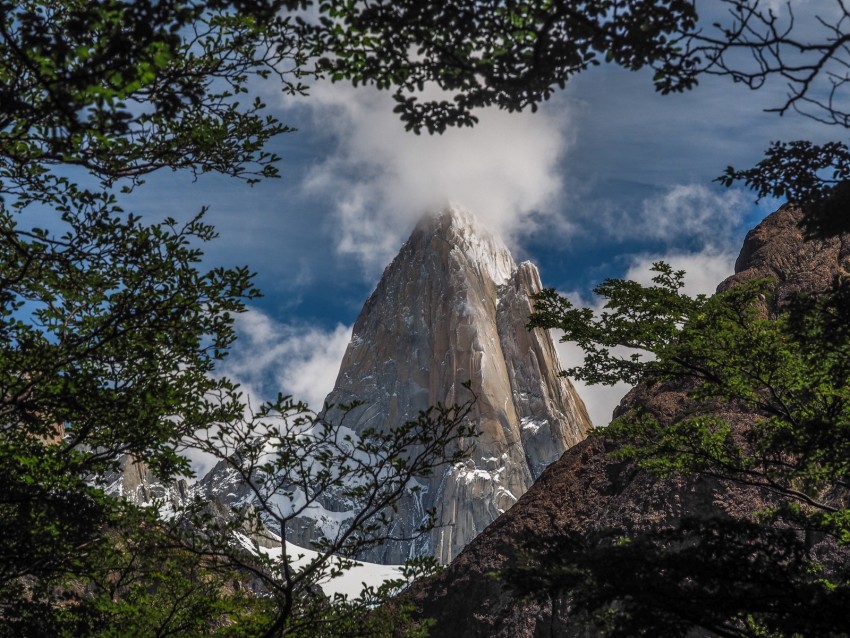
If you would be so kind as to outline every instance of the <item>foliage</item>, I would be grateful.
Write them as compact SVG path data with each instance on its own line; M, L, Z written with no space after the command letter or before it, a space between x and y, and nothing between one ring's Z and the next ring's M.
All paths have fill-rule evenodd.
M265 141L287 128L262 114L262 102L241 104L237 98L247 96L250 77L275 75L287 93L302 93L300 57L294 45L289 19L278 15L283 8L297 6L298 2L222 0L172 2L105 0L52 2L28 0L0 3L0 72L3 110L0 116L0 179L4 193L14 192L28 202L51 165L80 166L109 183L121 177L136 182L142 175L162 167L187 168L197 172L215 171L238 176L273 175L275 157L262 150Z
M849 42L850 10L843 1L824 3L811 11L803 10L789 2L783 7L751 0L728 0L729 19L712 35L696 34L690 46L691 54L705 59L704 74L726 76L753 89L760 89L769 81L781 81L786 90L785 100L769 110L780 115L796 112L825 125L847 129L850 124L850 110L845 104L849 78L846 71L850 56ZM808 140L773 141L758 165L749 169L736 169L730 166L718 180L725 185L741 182L754 189L760 197L769 195L805 205L808 213L802 224L811 236L827 236L848 230L846 203L847 182L850 177L850 153L845 142L834 140L819 144Z
M393 89L397 108L408 129L441 132L448 125L472 125L476 120L473 110L492 104L511 111L536 107L572 76L605 60L633 70L648 66L657 69L663 92L684 90L694 83L689 74L681 72L691 67L693 61L681 59L679 39L695 27L696 13L689 0L572 0L564 3L547 0L464 0L450 3L403 0L398 2L327 0L320 3L321 23L314 33L314 49L319 55L334 54L321 59L320 68L336 80L345 79ZM439 98L418 99L427 85L439 88Z
M330 566L330 554L381 541L381 518L407 488L409 478L461 453L455 439L467 432L462 409L441 408L391 433L369 432L356 442L339 440L340 429L311 416L313 431L278 429L295 407L282 399L252 412L233 382L216 376L216 367L234 341L233 316L258 294L247 267L204 269L201 245L217 236L200 211L184 222L147 223L118 204L119 192L139 187L147 174L160 169L218 172L252 182L276 175L275 156L263 149L270 137L291 130L265 113L265 104L250 97L255 79L274 78L286 95L302 94L306 71L305 41L292 16L307 2L217 0L178 2L105 0L77 1L0 1L0 345L0 634L73 636L272 635L342 628L354 636L357 623L378 628L380 615L370 609L390 588L332 606L315 588L320 576L348 565ZM348 496L363 506L345 534L321 544L321 558L303 570L294 570L285 552L276 562L234 543L233 531L243 531L250 515L211 517L209 505L175 513L160 502L144 510L120 499L111 483L119 478L122 458L140 462L162 486L191 473L187 452L194 445L245 473L261 507L274 514L272 496L295 489L304 463L312 464L311 498L351 479L362 479ZM397 629L405 616L401 611L381 625ZM277 470L297 483L272 483Z
M848 129L850 114L843 97L850 79L846 71L850 58L850 10L842 0L809 4L760 0L574 0L555 2L548 0L465 0L454 2L323 0L317 22L305 26L304 45L319 61L318 69L337 81L345 79L393 91L397 111L409 130L441 132L449 125L474 125L476 109L492 105L511 111L537 108L578 73L605 62L633 70L652 68L654 88L664 94L692 89L706 76L722 76L755 90L779 81L786 90L786 97L768 111L781 115L794 111L826 125ZM803 224L809 233L817 237L847 229L846 194L836 192L850 179L850 155L843 141L792 140L772 142L763 160L749 170L730 167L717 179L728 186L741 181L762 196L771 195L811 208Z
M44 579L41 588L68 574L88 574L101 559L103 526L113 526L121 511L95 482L113 471L120 456L129 454L147 463L162 480L189 472L188 460L180 453L181 437L195 429L229 417L232 406L218 406L205 399L207 394L227 387L227 382L209 376L215 361L234 339L229 313L241 310L243 300L254 295L247 269L199 271L200 251L189 242L212 238L213 230L198 217L179 227L172 221L146 227L134 216L121 217L115 207L72 188L54 204L70 230L58 237L41 230L20 231L12 214L2 215L5 246L1 263L4 302L0 323L3 356L0 362L0 437L3 491L0 495L4 594L15 590L20 579Z
M111 500L109 522L101 526L96 548L85 550L98 559L82 561L86 569L47 578L18 580L11 584L25 590L7 598L0 635L9 636L34 635L119 637L128 635L151 636L255 636L272 612L271 605L240 586L240 575L219 561L207 559L199 561L197 556L176 545L174 531L158 518L155 510L139 508L127 502Z
M555 537L522 539L525 552L502 574L513 587L538 595L569 591L571 606L571 623L584 622L612 638L702 635L707 631L716 636L846 636L846 611L850 596L846 566L840 566L840 576L827 579L813 567L804 542L794 530L720 518L684 519L675 527L625 535L623 530L605 529L586 535L575 533Z
M473 399L463 405L449 407L438 405L391 430L367 429L357 434L345 426L345 417L332 421L285 396L241 418L193 434L193 447L220 460L216 475L227 476L245 491L239 502L251 506L214 516L204 504L193 513L191 529L203 529L205 533L184 538L191 550L237 566L275 605L274 620L262 634L307 636L382 635L377 627L384 624L400 632L406 621L405 609L397 608L393 614L385 617L373 608L408 584L408 580L434 570L433 558L409 563L404 580L390 581L376 590L368 587L355 601L337 597L331 603L316 592L320 584L342 576L361 553L388 540L403 540L389 532L396 505L403 496L419 491L415 478L431 475L437 468L467 458L465 440L476 435L467 420ZM298 518L316 511L327 511L338 520L319 528L311 545L317 555L307 558L286 542ZM413 537L428 532L434 525L433 511ZM254 550L251 539L271 544L275 551ZM243 537L247 551L234 551L234 536ZM346 415L355 406L338 406Z
M656 88L665 93L693 88L703 74L722 74L757 88L772 76L789 81L792 96L779 110L815 108L808 113L824 122L847 126L839 100L849 14L836 3L837 20L823 20L826 44L806 43L759 1L725 0L732 23L709 33L701 28L694 3L684 0L605 0L424 3L284 0L95 1L0 0L0 315L0 483L0 616L39 624L33 633L94 633L103 617L126 633L164 633L177 622L184 633L251 627L266 634L295 632L295 618L347 622L381 615L329 607L313 588L327 562L295 575L285 555L275 565L227 544L221 535L251 521L248 511L204 535L187 535L186 528L155 520L144 523L102 489L122 454L141 459L164 482L188 471L185 445L198 445L247 478L257 504L285 532L288 514L273 508L278 499L300 493L316 499L337 489L340 477L364 480L348 497L364 504L349 531L319 544L323 556L380 542L387 513L411 476L455 455L464 407L440 408L394 433L370 432L346 442L342 430L281 399L252 413L233 384L212 374L233 340L232 319L256 293L246 268L202 270L198 245L215 237L200 211L187 222L150 224L119 208L115 193L140 186L148 173L165 168L224 173L250 182L277 174L266 141L290 129L265 113L263 101L250 98L254 79L273 78L289 96L305 93L303 81L319 74L394 90L398 111L408 128L442 132L447 125L475 123L474 109L493 104L509 110L533 109L576 73L605 61L632 69L653 68ZM740 392L746 405L764 412L764 427L742 442L706 419L689 424L701 437L681 436L648 420L616 426L653 453L639 460L663 471L691 469L760 482L789 501L780 517L843 541L846 515L829 486L844 478L843 447L821 449L836 420L845 418L842 362L814 344L817 330L839 334L826 319L841 295L782 314L774 329L758 322L756 288L724 301L688 300L673 290L677 275L664 271L654 293L612 286L610 293L641 304L625 321L615 313L597 332L574 333L589 343L599 340L586 375L607 381L687 374L701 385L693 400L706 405ZM844 145L774 144L765 162L751 171L728 170L722 181L743 180L758 191L807 201L816 231L834 232L834 209L844 201L847 157ZM712 344L700 343L696 325L733 345L762 346L767 363L787 365L787 374L752 379L748 361L726 361L716 370ZM228 594L228 568L260 579L269 598ZM139 568L158 585L109 589L112 579ZM656 353L655 361L610 356L618 344ZM696 440L710 444L711 454L679 454ZM198 613L223 619L215 628L196 623ZM185 607L168 609L168 592L179 592ZM739 51L752 52L757 68L742 67ZM824 78L833 87L824 100L814 86ZM797 441L788 458L771 447ZM205 577L194 575L191 560L201 556ZM315 470L299 476L287 471L309 462ZM228 621L250 599L244 622ZM742 311L740 330L733 332L736 302ZM366 459L386 468L368 475ZM818 381L815 389L805 387L805 374ZM605 342L608 329L620 336Z
M709 297L688 298L680 292L683 274L656 263L655 286L644 287L633 282L608 280L595 291L608 300L598 319L548 289L541 294L530 325L564 330L564 339L577 341L587 352L584 364L568 372L591 382L613 383L620 380L656 387L666 383L687 393L686 403L667 421L640 404L618 418L601 434L619 443L617 455L658 476L695 474L758 488L768 494L771 505L748 521L720 516L717 520L683 521L678 527L653 531L634 537L626 530L611 530L593 541L555 540L565 558L553 583L577 589L584 609L603 609L622 636L643 626L655 628L646 635L682 635L687 628L703 628L725 635L758 635L764 628L774 635L816 634L841 636L847 629L836 610L845 608L850 589L846 560L828 566L829 558L812 551L817 543L841 553L850 541L850 503L846 497L850 471L850 335L846 320L850 307L850 285L842 279L823 295L802 295L781 306L774 301L770 281L753 281ZM669 578L668 586L655 590L605 571L623 559L646 579ZM631 349L623 355L615 347ZM782 596L768 593L781 588ZM646 625L648 614L657 619Z
M274 157L261 149L270 136L290 129L264 114L261 101L246 103L250 76L273 77L288 94L306 93L305 81L317 73L393 91L399 114L409 129L440 132L450 125L472 125L478 108L493 105L512 111L537 107L576 74L605 61L633 70L652 68L655 87L663 93L689 90L704 76L721 75L757 90L775 79L787 85L788 96L772 110L780 114L795 110L823 123L846 128L849 117L841 99L847 80L849 10L839 1L802 9L760 0L724 0L720 3L698 3L687 0L538 0L435 2L266 0L254 3L220 0L188 3L108 0L53 3L33 0L0 4L0 73L4 77L0 139L5 150L0 172L9 190L23 169L27 179L15 189L24 199L45 167L59 163L81 166L108 180L124 177L136 182L146 173L161 167L223 172L251 179L275 173ZM728 169L719 180L727 184L743 181L759 193L812 204L809 230L823 234L841 207L830 204L836 187L848 179L846 145L839 141L821 144L798 140L774 142L761 163L752 169Z

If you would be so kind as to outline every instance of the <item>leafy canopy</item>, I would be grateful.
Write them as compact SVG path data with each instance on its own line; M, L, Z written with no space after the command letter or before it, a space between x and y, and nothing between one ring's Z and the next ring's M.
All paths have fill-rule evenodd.
M686 0L571 0L565 3L548 0L462 0L450 3L403 0L396 2L332 0L320 2L319 27L314 30L315 50L321 56L320 69L335 79L372 84L384 89L394 89L397 111L409 129L442 132L447 125L473 125L477 120L472 111L491 104L513 112L529 107L534 110L575 74L606 61L634 70L649 66L657 70L658 88L664 92L684 90L694 84L691 69L696 61L683 58L680 40L695 27L697 15L693 3Z
M632 70L651 69L655 89L664 94L694 89L705 76L722 76L755 90L779 83L786 93L769 111L779 115L796 112L837 130L840 137L850 122L846 96L850 58L850 8L842 0L814 3L780 3L764 0L465 0L454 2L324 0L318 3L318 16L304 31L308 52L319 59L318 69L335 80L348 80L392 91L398 113L409 130L439 132L452 125L474 125L478 108L494 106L511 111L537 108L575 75L605 62ZM836 139L825 142L806 140L773 141L756 167L742 169L729 166L717 180L726 185L744 183L762 197L769 195L809 207L803 226L815 237L847 229L845 182L850 181L850 152L845 141Z
M275 174L274 157L262 149L267 139L289 129L263 114L263 102L249 99L249 79L274 75L285 93L303 93L301 61L291 33L290 19L279 15L282 9L299 4L268 0L249 2L222 0L170 2L106 0L53 2L27 0L0 3L0 145L3 149L0 165L1 194L14 193L26 202L52 166L80 166L109 185L121 177L136 183L142 175L163 167L201 172L213 171L252 179Z
M107 588L119 572L114 556L135 565L181 565L202 554L211 579L220 565L223 576L205 591L221 593L222 619L245 601L226 589L231 568L256 574L274 594L272 606L259 605L255 619L270 634L290 627L297 601L308 618L325 608L284 570L279 574L203 537L181 537L161 519L138 524L160 541L127 540L139 513L104 494L102 486L124 453L144 461L164 481L187 471L185 448L196 434L230 424L234 438L255 433L253 424L289 418L293 407L282 399L247 416L237 387L210 374L233 340L232 317L257 293L245 268L203 270L198 245L215 237L201 212L184 223L147 224L116 205L116 190L138 187L148 173L165 168L218 172L251 181L276 175L275 157L263 149L270 137L288 130L250 96L254 79L271 78L290 96L305 92L303 81L320 74L394 90L398 111L408 128L434 131L475 122L474 109L493 104L512 111L537 106L576 73L602 62L655 70L654 84L662 93L690 89L705 74L720 74L757 88L771 76L787 80L792 93L779 110L801 109L825 122L847 127L840 100L850 14L838 1L818 40L802 40L789 9L784 23L766 2L727 0L728 22L710 31L699 24L696 3L678 0L633 0L402 2L192 0L188 2L0 0L0 296L0 340L0 446L3 468L0 606L8 633L52 634L107 631L121 608L130 628L143 620L129 601L149 605L144 587ZM762 325L756 288L720 301L686 299L676 291L677 274L660 270L658 286L648 290L612 285L608 291L620 306L599 330L578 327L583 315L571 315L576 337L602 345L591 353L587 377L607 380L684 375L698 385L697 407L735 396L763 416L763 425L741 441L709 418L691 417L688 437L645 418L616 426L632 437L635 457L656 471L695 469L764 485L788 501L773 514L843 542L846 516L827 486L844 482L843 448L822 446L845 417L843 362L818 344L842 333L827 321L840 295ZM752 172L729 169L722 180L808 203L811 228L832 231L847 179L845 145L778 142ZM436 427L421 441L404 429L397 440L363 442L396 450L453 454L453 435L438 426L458 420L440 413L425 419ZM261 451L253 466L286 467L299 436L285 443L262 426L273 453L245 438L244 443ZM438 462L435 456L386 458L393 477ZM151 577L166 591L202 592L171 572ZM724 359L717 343L754 348L755 360ZM252 455L225 447L213 450L235 470ZM655 353L653 361L611 355L616 345ZM225 623L195 624L183 633L232 629ZM392 506L393 489L361 494ZM157 614L157 633L183 612ZM89 590L106 607L89 607ZM715 340L703 343L696 325ZM381 536L367 525L369 543ZM775 447L791 440L790 453ZM85 174L85 187L71 178ZM35 221L47 212L50 224Z
M235 339L233 319L257 294L248 268L207 268L201 246L217 236L199 209L180 222L149 223L118 205L119 191L140 187L146 174L162 169L216 172L251 181L276 175L275 156L263 149L270 137L291 130L265 113L265 104L251 97L255 81L273 77L285 94L302 94L305 58L292 14L305 2L218 0L179 2L103 0L58 2L0 2L0 437L0 635L313 635L372 621L371 606L391 589L333 607L315 589L320 578L341 573L329 556L380 542L388 512L413 477L461 454L455 440L468 433L462 409L442 408L389 433L373 432L342 446L338 428L283 397L253 411L237 386L215 370ZM218 512L209 502L194 502L175 479L192 474L188 454L204 451L243 475L266 522L277 516L283 545L290 517L275 510L272 503L308 479L311 502L330 490L358 489L349 495L356 515L338 535L322 540L317 562L296 567L285 552L273 562L233 541L259 523L257 511ZM145 472L163 498L139 506L120 498L124 471ZM401 613L380 622L395 628L405 616Z

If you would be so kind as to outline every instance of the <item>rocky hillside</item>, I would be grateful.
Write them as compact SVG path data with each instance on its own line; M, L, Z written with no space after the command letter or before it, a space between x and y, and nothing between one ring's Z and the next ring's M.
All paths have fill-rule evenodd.
M592 628L566 616L567 600L560 598L543 603L521 601L505 583L487 575L506 566L522 538L581 535L607 528L638 530L692 516L722 511L734 517L743 517L764 507L770 497L760 491L707 479L679 479L660 481L626 463L613 461L610 455L612 445L601 437L593 437L569 450L547 469L521 500L476 538L439 576L419 585L409 594L416 602L422 615L436 620L431 636L477 637L594 636ZM775 292L779 299L801 290L815 291L824 289L837 273L850 269L850 237L837 238L826 241L805 242L797 226L801 213L787 206L773 214L748 234L736 266L736 274L721 284L720 290L750 279L768 276L778 281ZM641 402L662 422L673 420L685 407L685 394L680 388L662 387L637 387L625 398L618 411ZM737 428L747 428L754 415L728 410L722 414Z

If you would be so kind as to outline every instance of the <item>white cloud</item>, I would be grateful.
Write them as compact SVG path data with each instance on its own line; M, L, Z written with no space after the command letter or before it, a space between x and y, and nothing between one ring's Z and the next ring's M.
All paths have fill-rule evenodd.
M416 135L405 131L387 94L361 87L321 84L313 88L310 103L318 123L332 133L337 143L334 154L313 169L305 187L309 193L330 198L335 211L333 232L339 252L356 255L369 270L382 266L393 256L415 220L424 213L438 209L450 201L470 208L491 230L510 240L545 216L557 223L551 206L561 193L562 182L558 162L568 145L565 109L550 104L537 113L504 113L491 108L479 112L480 122L475 128L450 129L442 135Z
M606 232L619 239L659 240L664 242L693 241L713 244L729 242L733 238L735 229L740 225L744 213L752 207L752 195L739 190L728 190L717 192L701 184L677 184L670 187L663 194L645 199L637 212L606 210L597 221L601 221Z
M731 238L734 228L740 223L743 212L749 208L752 196L739 190L725 190L719 194L700 184L674 185L661 196L648 199L643 203L641 219L642 226L641 230L647 237L665 240L674 240L678 238L699 238L715 242L718 237Z
M714 293L718 284L734 272L734 264L738 253L727 249L720 249L713 246L708 246L700 252L673 252L634 256L624 278L635 281L648 286L654 274L650 269L654 262L663 261L669 264L676 270L685 270L684 292L689 295L705 294L710 295Z
M239 382L253 402L273 398L279 392L307 403L316 411L321 409L324 399L333 387L340 364L351 335L352 327L339 324L331 331L304 325L289 325L278 322L259 310L253 309L237 317L236 327L239 337L228 358L220 368L220 372Z

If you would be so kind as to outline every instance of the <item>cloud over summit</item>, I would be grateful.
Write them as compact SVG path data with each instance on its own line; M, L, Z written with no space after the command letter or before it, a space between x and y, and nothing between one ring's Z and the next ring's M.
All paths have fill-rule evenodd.
M469 208L493 231L510 239L533 226L535 218L554 217L552 205L562 193L562 179L559 162L569 145L568 117L565 109L551 104L537 113L508 113L489 108L480 112L480 123L473 128L450 128L442 136L416 135L406 131L392 110L393 102L388 94L368 89L324 84L315 87L310 100L316 121L330 131L337 142L330 156L313 168L305 185L307 192L329 200L334 210L333 219L336 248L341 253L355 255L368 270L376 270L389 261L420 215L444 207L450 200Z

